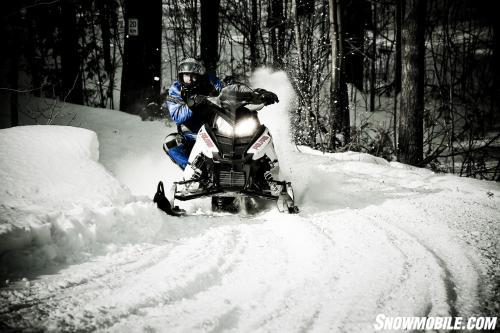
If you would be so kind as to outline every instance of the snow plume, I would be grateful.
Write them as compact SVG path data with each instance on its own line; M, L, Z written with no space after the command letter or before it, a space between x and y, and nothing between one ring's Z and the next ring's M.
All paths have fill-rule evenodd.
M279 103L268 106L259 112L259 117L262 123L268 127L273 137L275 148L279 157L281 171L284 177L290 177L293 172L290 168L292 161L291 154L296 151L292 142L292 138L290 130L290 109L293 105L296 99L296 95L288 77L284 71L278 71L274 72L268 68L260 68L253 73L250 81L253 88L262 88L276 93L279 99Z
M79 128L59 126L26 126L0 130L0 182L2 186L0 193L0 254L2 270L0 275L7 273L6 269L13 268L17 271L35 267L42 267L54 260L70 262L80 257L83 253L95 250L96 242L112 240L116 242L140 241L146 239L153 239L164 217L156 211L149 201L136 201L129 191L98 162L98 140L95 132ZM148 216L149 224L140 223Z

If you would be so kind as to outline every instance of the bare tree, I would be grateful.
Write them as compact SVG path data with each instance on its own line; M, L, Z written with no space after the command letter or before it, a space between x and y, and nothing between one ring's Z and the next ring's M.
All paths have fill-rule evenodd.
M116 0L100 0L96 2L99 15L99 24L101 29L102 47L102 55L104 62L104 70L107 76L108 82L108 87L105 100L100 102L102 105L114 108L113 92L115 87L115 79L116 63L114 53L111 48L111 45L113 41L113 36L117 34L117 15ZM107 102L109 99L109 105Z
M397 146L397 119L399 99L399 95L401 92L401 82L402 60L402 47L401 43L402 39L402 16L403 4L404 0L396 1L395 12L395 42L396 46L394 66L394 98L393 121L393 138L394 148L396 152Z
M161 45L161 26L162 4L162 0L150 0L145 2L137 0L126 0L124 8L125 28L126 32L122 75L120 105L120 110L131 113L138 114L143 106L150 100L155 98L160 94L161 59L160 55Z
M268 25L270 36L270 44L272 52L273 66L277 68L282 68L284 63L285 47L285 20L284 15L283 0L271 0L268 7Z
M274 37L265 38L264 34L265 26L261 23L266 21L264 16L270 13L262 10L262 0L237 0L235 1L223 1L222 4L220 14L223 21L224 31L221 35L223 39L221 42L222 46L229 44L231 50L228 50L231 55L231 66L233 74L240 67L241 69L239 74L243 76L247 76L247 61L249 60L250 64L249 69L253 70L259 66L265 64L267 59L267 40ZM236 70L234 64L235 57L234 50L236 44L242 55Z
M68 0L62 0L61 5L61 56L62 78L63 96L67 96L67 101L72 103L83 104L83 82L81 66L81 58L77 20L77 15L74 1Z
M204 63L209 74L215 74L219 56L218 53L219 45L218 47L219 33L219 14L220 0L201 0L201 56Z
M260 24L259 23L259 18L257 8L257 0L251 0L251 14L249 44L251 64L251 71L257 68L258 64L260 64L260 56L259 47L257 42L258 38L258 32Z
M413 165L420 165L423 159L423 122L424 106L425 44L425 22L426 0L407 0L402 28L402 56L403 60L402 81L401 104L399 124L398 157L400 161Z
M344 145L349 141L350 121L347 91L347 85L345 79L345 74L343 68L343 56L342 15L341 0L329 0L330 41L331 47L331 66L330 105L330 138L329 149L337 149L340 145ZM336 142L339 138L338 133L342 136L340 142Z

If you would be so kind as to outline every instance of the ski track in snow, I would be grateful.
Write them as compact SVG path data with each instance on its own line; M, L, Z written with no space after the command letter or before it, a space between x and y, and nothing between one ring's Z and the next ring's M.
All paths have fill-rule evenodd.
M1 296L9 299L10 305L1 308L0 319L17 327L42 327L49 330L73 331L77 330L199 332L233 331L238 332L301 332L308 331L371 332L375 316L380 313L395 315L442 316L471 314L477 307L479 273L461 248L445 232L441 238L429 237L419 231L418 220L406 223L418 209L418 198L415 203L401 202L402 208L381 210L373 206L361 210L347 209L289 216L271 210L254 217L226 216L208 217L205 226L196 225L204 222L197 216L168 220L151 242L121 245L106 255L63 269L56 275L43 276L27 287L3 289Z

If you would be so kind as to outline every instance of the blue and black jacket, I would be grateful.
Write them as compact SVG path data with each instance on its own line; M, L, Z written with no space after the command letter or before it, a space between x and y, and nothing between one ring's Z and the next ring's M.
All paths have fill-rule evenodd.
M198 85L195 89L191 90L182 87L181 83L175 80L169 89L168 94L171 98L170 98L164 102L163 107L167 108L173 121L178 125L185 125L191 132L196 133L206 121L204 111L189 108L186 103L188 98L193 95L217 96L221 90L223 86L222 82L215 76L211 75L205 75L200 77Z

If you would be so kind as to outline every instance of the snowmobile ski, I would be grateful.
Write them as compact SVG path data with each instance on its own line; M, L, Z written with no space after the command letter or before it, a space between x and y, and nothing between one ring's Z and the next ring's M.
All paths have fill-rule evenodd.
M181 209L177 206L172 207L170 201L166 198L164 190L164 186L162 181L160 181L157 187L157 191L154 197L153 202L157 204L158 209L162 210L163 211L167 214L173 216L182 216L186 214L185 210Z
M277 207L280 212L287 212L291 214L295 214L299 213L299 209L294 203L294 194L292 186L290 182L282 182L282 189L279 195L279 197L276 203Z

